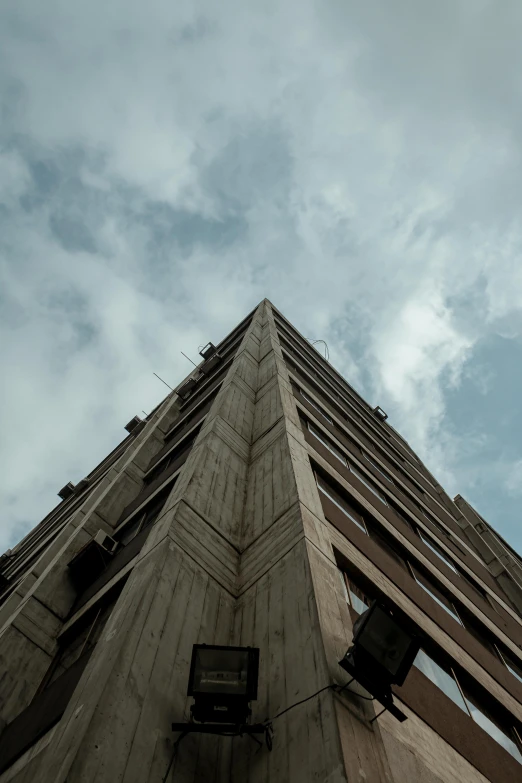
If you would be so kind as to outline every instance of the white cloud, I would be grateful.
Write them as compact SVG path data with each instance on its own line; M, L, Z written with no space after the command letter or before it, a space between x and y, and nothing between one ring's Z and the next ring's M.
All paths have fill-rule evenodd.
M505 475L504 486L506 491L512 496L517 498L522 496L522 459L519 459L510 466Z
M9 209L0 243L4 305L0 331L2 359L11 381L2 398L4 446L9 458L5 542L44 513L56 488L87 471L111 446L132 414L153 406L164 393L152 371L174 383L190 370L178 351L194 354L198 344L220 337L266 295L309 337L327 339L333 364L392 415L392 421L451 486L471 480L462 466L465 434L447 425L447 394L472 367L474 348L487 333L519 334L522 306L518 81L522 59L518 39L522 11L514 1L498 8L487 2L381 3L371 9L358 2L211 3L123 2L86 4L73 8L63 0L10 2L0 18L5 123L0 158L0 201ZM480 315L466 304L480 283L483 296Z

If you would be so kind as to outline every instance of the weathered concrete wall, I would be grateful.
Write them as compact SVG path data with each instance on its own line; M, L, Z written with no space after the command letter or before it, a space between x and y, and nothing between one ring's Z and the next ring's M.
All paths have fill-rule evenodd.
M259 306L173 490L130 575L60 723L0 777L0 783L30 783L133 783L163 780L174 747L170 724L188 719L191 700L185 696L193 643L259 645L260 649L259 697L253 705L253 720L262 721L329 684L348 680L337 663L350 644L352 625L332 547L346 546L324 516L269 302ZM340 697L329 689L274 721L274 745L271 753L249 739L190 735L183 740L168 780L178 783L309 783L326 780L330 783L450 783L454 780L487 783L480 774L413 714L403 726L387 716L370 725L374 706L345 691ZM64 574L67 561L99 526L109 530L141 485L141 477L150 459L162 446L162 436L177 413L172 400L139 436L134 451L112 472L103 488L38 567L35 580L6 623L0 639L0 656L14 654L22 661L22 680L0 681L8 721L28 703L56 648L56 636L75 596Z

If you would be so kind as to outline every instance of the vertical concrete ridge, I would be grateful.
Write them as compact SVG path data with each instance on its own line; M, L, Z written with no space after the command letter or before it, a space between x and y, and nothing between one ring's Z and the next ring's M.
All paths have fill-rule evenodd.
M147 758L152 770L157 768L154 779L161 780L169 760L170 721L186 718L186 677L193 642L228 643L232 632L239 557L238 548L246 499L246 481L251 448L255 400L258 382L259 346L265 306L262 302L255 312L164 509L139 556L113 612L107 631L97 645L80 684L60 723L60 728L41 757L39 779L48 783L64 783L68 780L144 780L130 760ZM214 738L189 738L187 746L211 748L214 757L218 749ZM151 719L161 741L145 747ZM170 707L158 711L152 707L168 693ZM181 774L181 780L203 773L194 759L197 769ZM106 727L111 727L113 742L106 742ZM175 777L180 778L180 766L176 766ZM169 615L174 621L164 625ZM176 612L185 618L180 622Z

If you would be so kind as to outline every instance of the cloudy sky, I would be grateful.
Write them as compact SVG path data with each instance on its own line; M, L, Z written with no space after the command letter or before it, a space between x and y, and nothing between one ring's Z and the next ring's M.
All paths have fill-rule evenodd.
M371 404L379 403L451 494L462 493L513 545L522 551L522 360L522 5L516 0L373 0L168 1L112 0L73 3L69 0L3 0L0 14L0 224L1 494L0 551L13 544L57 503L56 491L69 480L78 481L123 437L125 422L158 403L166 390L152 372L174 385L191 370L180 350L195 358L199 344L219 340L262 298L268 296L307 337L327 340L332 362Z

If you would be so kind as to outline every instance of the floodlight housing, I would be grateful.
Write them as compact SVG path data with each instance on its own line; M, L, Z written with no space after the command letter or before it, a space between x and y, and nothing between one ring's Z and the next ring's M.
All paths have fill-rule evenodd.
M206 361L207 360L215 353L217 349L216 348L211 341L205 346L199 352L199 353L202 358Z
M374 601L368 610L363 613L354 624L353 644L339 664L393 714L401 721L406 717L393 704L391 685L402 685L412 665L420 647L419 642L384 605Z
M240 724L245 724L251 713L249 702L257 698L257 689L259 662L259 648L195 644L193 649L187 694L195 699L191 709L192 716L195 721L206 722Z

